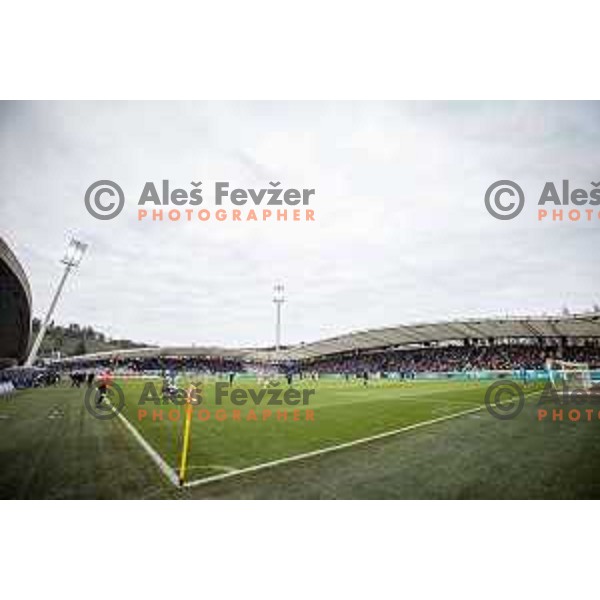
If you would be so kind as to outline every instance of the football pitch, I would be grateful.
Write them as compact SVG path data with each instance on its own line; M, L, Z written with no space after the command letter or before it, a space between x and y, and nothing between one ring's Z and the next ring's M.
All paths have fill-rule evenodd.
M238 383L232 386L214 379L198 383L201 401L192 406L186 481L192 485L216 479L246 469L302 458L307 454L314 456L352 444L367 443L373 438L473 411L481 407L486 386L479 383L370 382L366 385L357 380L307 380L295 382L293 386L298 404L287 404L284 398L290 387L281 382L261 385L255 382ZM180 467L186 409L143 393L150 383L160 392L160 381L119 381L126 399L123 415L175 472ZM194 381L180 381L180 388L187 389ZM241 398L235 404L234 389ZM307 403L302 404L303 394Z
M178 405L147 393L149 384L161 393L158 379L120 380L113 382L123 391L124 405L118 417L106 406L100 419L92 415L84 400L87 388L55 387L18 391L12 398L0 400L0 497L7 498L322 498L597 497L600 493L600 477L595 466L600 458L599 423L536 422L535 401L542 388L529 386L524 411L514 420L501 421L488 414L483 405L487 382L371 381L365 387L362 382L326 379L294 382L294 390L313 390L306 404L288 404L281 399L289 387L283 382L264 384L241 380L225 394L216 387L217 379L177 381L182 389L196 383L201 403ZM178 485L188 405L191 406L185 486ZM278 389L280 404L272 403ZM239 390L237 399L230 391Z

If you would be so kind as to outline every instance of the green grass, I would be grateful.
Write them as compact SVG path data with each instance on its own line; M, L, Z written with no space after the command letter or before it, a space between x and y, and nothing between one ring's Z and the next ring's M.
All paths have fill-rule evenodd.
M119 419L104 421L93 418L84 408L82 389L61 387L18 392L11 400L0 399L0 498L596 498L600 497L600 419L589 422L537 422L535 392L530 396L522 413L512 421L499 421L483 411L453 419L442 421L362 445L188 489L178 489L169 482ZM365 437L459 412L482 403L487 384L446 382L374 383L364 389L360 384L321 380L308 408L316 413L313 421L193 421L190 479L196 479ZM136 420L142 382L124 382L127 418L171 466L176 466L181 442L181 422ZM214 412L215 402L211 384L205 381L202 407ZM245 417L251 407L239 408ZM231 404L222 407L230 413Z
M295 384L300 389L315 388L307 406L267 406L268 396L257 407L250 397L243 407L226 400L220 405L215 404L215 380L206 380L202 386L202 402L194 408L191 429L191 443L188 463L189 479L195 479L317 450L367 437L474 408L482 404L487 384L476 382L371 382L365 387L362 383L325 380ZM125 416L174 469L179 466L184 410L176 406L147 403L139 404L146 381L118 381L126 395ZM240 383L233 387L257 392L264 388L254 383ZM288 421L276 420L276 410L287 410ZM225 410L226 420L219 421L215 418L217 409ZM202 408L204 416L210 413L210 418L204 421L198 420L198 413ZM235 409L240 411L240 421L232 420ZM306 410L312 411L315 420L306 420ZM263 420L265 410L271 411L272 415ZM253 412L258 420L247 420ZM139 415L139 408L147 412ZM156 410L156 420L151 419ZM183 388L188 382L180 382ZM284 384L279 388L288 389Z
M115 423L95 419L85 410L82 390L63 387L19 391L10 399L0 398L0 498L139 498L171 494L162 476L125 429Z

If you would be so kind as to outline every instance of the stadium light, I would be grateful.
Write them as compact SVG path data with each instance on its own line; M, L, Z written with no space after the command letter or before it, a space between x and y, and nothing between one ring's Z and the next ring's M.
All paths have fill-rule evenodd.
M88 245L73 238L68 245L63 258L61 261L64 264L69 268L76 267L80 264Z
M88 245L80 241L73 238L69 243L61 262L65 265L65 269L53 299L26 361L24 366L32 366L36 359L42 341L55 308L63 289L69 273L75 268L79 266Z
M281 342L281 307L285 301L283 284L278 283L274 287L273 303L275 304L276 308L275 338L275 355L276 361L279 357L279 354Z

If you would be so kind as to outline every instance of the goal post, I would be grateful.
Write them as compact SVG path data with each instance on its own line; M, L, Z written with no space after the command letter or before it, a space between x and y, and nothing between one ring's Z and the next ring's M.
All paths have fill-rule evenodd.
M569 361L556 360L549 370L550 379L554 387L563 386L570 390L589 390L592 386L592 380L588 363L568 362Z

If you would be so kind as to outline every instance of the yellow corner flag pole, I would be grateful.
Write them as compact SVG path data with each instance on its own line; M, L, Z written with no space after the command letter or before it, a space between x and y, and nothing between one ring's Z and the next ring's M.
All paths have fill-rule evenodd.
M191 423L193 409L192 404L192 392L195 386L190 386L187 393L187 401L185 409L186 413L183 441L183 446L181 456L179 474L179 482L182 487L184 485L185 479L189 446Z

